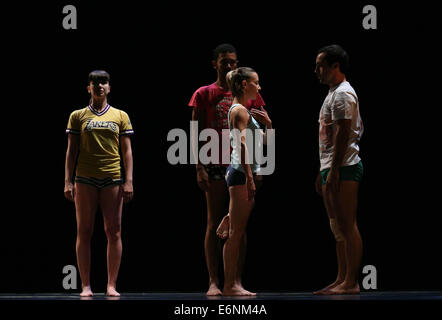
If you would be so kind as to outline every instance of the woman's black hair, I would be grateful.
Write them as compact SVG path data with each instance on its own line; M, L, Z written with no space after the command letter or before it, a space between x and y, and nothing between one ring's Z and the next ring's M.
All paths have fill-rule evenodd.
M109 82L110 78L110 74L103 70L95 70L91 72L90 71L88 78L88 82L90 85L90 82L97 83L95 82L101 83L105 82L103 83Z

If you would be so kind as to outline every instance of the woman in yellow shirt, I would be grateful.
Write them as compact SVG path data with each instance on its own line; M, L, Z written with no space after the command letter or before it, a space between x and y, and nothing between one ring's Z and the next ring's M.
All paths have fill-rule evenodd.
M110 91L109 74L104 71L94 71L89 74L89 82L88 91L91 95L91 103L87 107L74 111L70 116L67 129L68 139L65 168L65 186L64 191L66 198L75 202L77 226L76 253L82 284L81 296L93 296L90 284L90 244L93 232L96 212L99 206L103 214L107 243L107 257L108 279L106 294L110 296L120 296L116 289L116 283L122 255L121 226L122 207L124 202L130 201L133 196L133 162L130 136L134 132L128 116L125 112L112 107L108 104L107 97ZM124 180L121 172L120 147L124 166ZM74 179L74 168L76 164L76 171Z

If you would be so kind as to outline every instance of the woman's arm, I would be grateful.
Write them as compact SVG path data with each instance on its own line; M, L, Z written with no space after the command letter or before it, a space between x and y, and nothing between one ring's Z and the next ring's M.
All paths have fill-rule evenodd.
M80 136L72 134L68 134L68 144L66 153L65 168L65 182L64 193L66 198L74 202L75 192L73 182L73 173L75 165L75 161L78 153L80 140Z
M248 131L244 131L247 127L248 122L250 117L247 111L244 107L240 107L242 108L238 108L231 113L233 128L238 130L237 133L240 132L241 161L241 165L245 173L248 192L248 199L249 201L253 200L256 189L254 182L253 173L250 166L248 156L248 151L246 143L246 137L245 133Z
M121 150L122 156L125 172L125 181L123 185L123 197L125 203L133 199L133 159L131 145L131 141L129 136L121 136L120 139Z

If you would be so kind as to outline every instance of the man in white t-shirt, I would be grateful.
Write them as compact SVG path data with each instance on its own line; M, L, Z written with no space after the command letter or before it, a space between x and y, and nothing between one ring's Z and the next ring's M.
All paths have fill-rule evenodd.
M337 279L330 285L314 293L322 295L337 294L356 294L360 292L358 281L358 276L362 253L362 241L356 222L358 188L363 172L362 162L359 156L359 148L358 144L363 131L363 126L359 111L359 105L357 95L345 77L348 69L348 55L339 45L330 45L319 50L316 59L315 71L321 83L329 86L330 90L322 106L319 116L319 145L320 169L316 181L316 191L323 199L326 210L330 220L330 226L336 240L336 246L338 265L338 272Z

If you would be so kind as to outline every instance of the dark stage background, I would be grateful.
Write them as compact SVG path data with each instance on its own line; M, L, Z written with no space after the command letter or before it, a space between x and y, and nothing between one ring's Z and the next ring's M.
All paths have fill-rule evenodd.
M189 130L190 112L187 105L196 88L215 82L216 74L211 65L212 49L220 43L229 42L237 48L240 65L253 67L259 73L263 96L276 131L276 169L273 175L266 177L249 222L247 257L243 280L247 289L259 291L309 291L321 288L334 280L336 269L333 239L321 200L314 192L314 182L318 168L317 136L319 111L328 89L319 84L313 72L317 48L337 42L348 51L351 61L349 80L358 94L365 131L360 145L365 174L360 190L358 221L364 244L363 264L377 267L378 290L437 290L442 288L440 193L439 181L440 117L440 50L435 49L440 33L437 10L424 3L386 6L378 2L345 4L297 3L228 3L141 5L134 2L111 3L70 1L56 4L19 4L4 10L3 65L3 177L1 233L0 293L66 292L62 286L64 265L75 265L75 208L63 195L64 165L67 138L64 133L70 112L88 105L87 76L92 69L106 69L111 76L110 104L129 113L136 133L133 137L135 199L125 206L123 216L123 256L118 285L120 292L179 291L206 291L208 281L203 246L206 219L204 195L197 187L193 165L170 165L167 160L167 133L174 128ZM92 288L103 293L106 284L105 243L102 216L98 214L93 239ZM62 8L68 4L76 5L78 13L78 30L64 30ZM376 5L378 17L378 30L364 30L362 7L367 4Z

